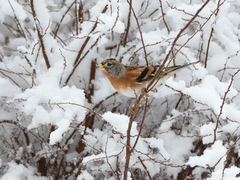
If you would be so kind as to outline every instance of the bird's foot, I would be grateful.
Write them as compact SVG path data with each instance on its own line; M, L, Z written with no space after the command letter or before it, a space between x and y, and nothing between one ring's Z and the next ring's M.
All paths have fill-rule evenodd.
M134 115L136 115L137 114L139 109L134 107L130 107L130 113Z
M152 91L151 89L151 92L156 93L159 91L157 89L153 89Z

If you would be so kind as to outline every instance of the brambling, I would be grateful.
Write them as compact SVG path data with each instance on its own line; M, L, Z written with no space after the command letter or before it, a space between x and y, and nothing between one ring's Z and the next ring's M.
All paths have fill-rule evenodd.
M120 93L128 97L135 97L139 95L144 87L146 87L153 78L156 72L159 67L158 65L154 66L128 66L124 65L115 59L113 58L109 58L101 62L97 67L100 71L101 70L104 74L109 80L114 88ZM156 80L157 82L155 86L156 87L160 86L164 84L168 78L175 74L175 73L181 69L190 65L198 63L199 61L197 62L189 63L189 64L173 66L164 68L157 79Z

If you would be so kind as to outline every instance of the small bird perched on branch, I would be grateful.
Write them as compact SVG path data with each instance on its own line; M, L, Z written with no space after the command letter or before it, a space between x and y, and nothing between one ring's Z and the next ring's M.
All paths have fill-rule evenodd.
M146 87L153 78L159 67L158 65L154 66L128 66L124 65L115 59L113 58L109 58L101 62L97 67L100 71L101 70L104 74L109 80L114 88L120 93L128 97L135 97L139 95L141 93L142 89ZM170 77L183 68L188 66L194 64L198 63L199 61L195 62L189 64L173 66L164 68L159 74L155 81L156 83L155 88L160 86L164 84L169 77Z

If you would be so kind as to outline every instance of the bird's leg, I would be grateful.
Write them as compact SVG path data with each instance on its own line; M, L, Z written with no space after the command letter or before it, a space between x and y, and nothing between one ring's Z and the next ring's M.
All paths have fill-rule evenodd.
M146 90L148 89L144 88L141 90L141 94L145 97L148 97L149 95Z
M138 104L138 105L142 105L146 103L146 97L150 96L149 95L146 91L146 88L143 88L141 91L142 96L143 95L142 99Z

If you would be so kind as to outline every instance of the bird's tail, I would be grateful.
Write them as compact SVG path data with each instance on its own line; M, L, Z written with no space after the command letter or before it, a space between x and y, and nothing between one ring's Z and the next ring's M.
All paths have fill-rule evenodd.
M181 65L181 69L182 68L195 64L196 64L200 62L200 60L195 62L194 62L183 65Z
M182 65L178 65L165 68L164 74L174 74L181 69L191 65L199 63L201 61L197 61L195 62L194 62Z

